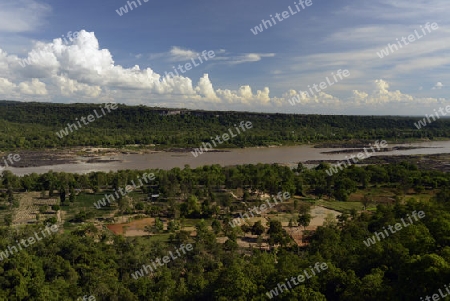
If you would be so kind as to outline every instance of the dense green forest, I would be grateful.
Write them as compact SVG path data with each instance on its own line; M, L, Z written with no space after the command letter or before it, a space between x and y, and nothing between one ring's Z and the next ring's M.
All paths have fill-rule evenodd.
M84 215L75 221L76 226L46 238L11 256L0 261L0 300L75 300L81 296L94 296L100 300L269 300L267 293L285 280L298 275L318 262L326 263L328 268L300 285L284 291L274 300L416 300L435 293L450 282L450 208L449 173L419 169L413 164L404 162L399 164L371 165L362 167L352 166L329 178L325 171L330 165L322 164L309 170L300 165L292 170L283 166L264 164L223 167L217 165L194 168L146 171L156 173L154 182L142 187L142 193L133 196L133 202L116 203L100 210L90 208L92 214ZM308 244L300 247L295 244L276 220L271 220L268 226L259 230L260 235L266 235L271 248L267 250L238 248L236 238L245 236L247 231L258 232L258 224L232 228L228 222L246 208L242 201L227 197L217 197L216 192L225 189L262 190L272 194L288 190L296 199L280 210L300 213L308 200L321 197L345 203L354 192L375 196L377 191L390 191L394 196L393 201L377 205L376 211L356 210L342 213L337 221L329 221L307 236ZM26 191L42 191L44 198L52 194L63 196L73 188L84 191L75 198L67 200L61 197L61 207L75 207L83 194L88 194L99 200L106 191L128 184L144 171L127 170L114 173L95 172L84 175L51 172L40 175L35 174L19 177L6 171L2 174L0 202L14 202ZM99 230L91 223L96 217L112 208L120 210L122 215L136 213L175 221L185 218L195 219L195 234L173 228L168 240L156 240L151 237L124 237L105 230ZM414 211L424 211L426 217L369 247L362 242L375 233L398 222ZM157 269L153 274L135 279L131 275L156 258L189 243L193 245L193 250ZM1 227L0 251L6 249L20 239L30 237L45 226L41 220L37 226ZM157 203L145 202L145 195L158 192L161 196ZM243 197L249 204L261 202L244 193ZM226 237L225 243L218 242L218 237Z
M79 300L84 296L93 296L98 300L309 300L417 300L436 293L450 282L450 174L430 169L419 169L412 160L399 163L348 167L329 177L326 172L331 166L325 162L309 170L300 163L294 168L273 164L252 164L223 167L219 165L167 170L127 170L78 174L51 172L19 176L5 170L0 176L0 300L27 301ZM155 145L159 148L196 147L243 121L252 121L252 128L221 146L236 147L332 142L355 139L364 141L449 138L450 134L450 119L441 119L418 131L413 125L419 118L401 117L297 115L194 111L119 105L117 109L62 138L55 134L76 120L100 110L100 105L27 103L1 101L0 106L0 149L31 149L80 146L120 147L131 144ZM306 229L311 220L310 205L323 206L324 202L334 208L343 208L337 219L331 218L314 231L306 231L300 245L282 225L283 218L289 218L289 228ZM276 195L287 191L292 197L266 213L267 224L247 221L235 228L232 222L251 207L263 205L262 194ZM106 227L123 217L131 220L154 219L154 224L145 229L149 235L132 237L116 234ZM367 239L397 223L414 211L423 211L426 216L398 232L367 246ZM154 179L101 208L93 205L106 195L132 184L145 173L154 173ZM310 270L317 263L326 263L327 269L281 292L279 284ZM49 224L58 224L60 231L13 253L12 246L19 248L19 241L35 236ZM159 267L150 274L144 274L141 268L189 244L194 248ZM23 204L28 199L40 206L33 225L17 222L18 207L28 210ZM55 212L61 213L62 221L58 221Z
M402 117L322 115L268 114L263 113L199 111L152 108L141 106L128 106L119 104L117 109L74 131L61 139L55 134L82 117L86 117L96 110L100 114L100 104L65 104L0 101L0 149L8 150L20 148L29 149L75 146L113 146L118 147L130 144L150 145L155 143L159 148L178 147L197 147L203 142L209 142L211 136L221 135L241 121L252 121L253 129L230 140L220 147L235 147L300 144L357 139L371 141L381 139L396 141L406 139L412 139L450 137L450 119L442 119L431 123L419 130L413 124L420 118Z

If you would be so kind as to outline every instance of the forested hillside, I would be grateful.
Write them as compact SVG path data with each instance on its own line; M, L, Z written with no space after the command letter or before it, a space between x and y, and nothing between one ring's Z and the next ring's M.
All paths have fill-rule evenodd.
M117 109L70 133L61 139L55 134L85 116L101 111L100 104L61 104L0 101L0 149L14 149L18 148L29 149L74 146L123 146L128 144L157 145L161 148L176 147L198 147L201 142L208 142L211 138L226 132L242 121L251 121L253 125L252 129L230 140L220 147L235 147L300 144L354 139L369 140L383 139L388 140L450 137L450 119L442 119L431 123L419 130L413 125L420 118L375 116L342 116L274 114L263 114L240 112L225 112L173 110L140 106L127 106L119 104Z
M57 191L61 198L61 209L69 215L73 207L80 211L72 221L59 226L65 229L9 256L0 255L0 300L41 301L75 300L81 296L95 296L96 300L134 301L143 300L239 300L273 300L411 301L433 294L450 282L449 174L436 171L423 171L408 162L378 166L350 167L331 177L326 176L327 163L309 171L300 165L292 170L282 166L264 164L223 167L216 165L192 169L153 170L155 177L154 183L142 187L142 191L100 210L94 209L90 203L77 207L84 196L94 201L113 188L130 184L143 171L95 172L85 175L54 173L17 177L6 171L2 175L0 200L3 204L14 203L29 191L42 191L41 204ZM283 210L297 215L307 203L317 196L340 200L341 205L356 191L366 194L365 206L379 195L394 194L393 202L378 205L375 211L359 210L345 212L336 220L331 219L306 237L307 245L297 246L276 218ZM243 195L244 202L216 192L225 189L276 192L290 191L295 200L277 207L268 225L245 225L230 228L229 220L245 209L245 205L262 204L248 193ZM145 237L125 237L96 226L100 214L118 209L118 216L136 213L183 224L187 220L194 221L194 231L187 231L183 228L151 229L152 235ZM41 219L36 226L1 227L0 252L41 230L50 220ZM424 217L401 230L369 246L364 242L378 232L383 232L409 215L423 211ZM135 273L153 261L190 243L194 248L150 273L139 276ZM305 280L302 284L280 291L279 284L302 273L317 263L326 263L328 268ZM270 244L270 249L238 247L236 240L248 237L247 232L256 233ZM161 194L158 203L147 202L144 197L155 189ZM66 192L72 194L74 189L82 192L66 201ZM91 207L88 214L80 214L87 204ZM301 226L294 221L291 227ZM10 206L1 206L3 212Z

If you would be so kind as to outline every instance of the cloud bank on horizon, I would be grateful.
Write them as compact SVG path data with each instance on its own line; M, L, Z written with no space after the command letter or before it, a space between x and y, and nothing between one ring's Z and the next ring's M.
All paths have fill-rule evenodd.
M265 0L256 8L234 1L226 3L181 3L172 9L173 18L183 21L183 28L177 24L157 25L169 13L167 4L148 2L120 17L113 11L127 3L118 0L92 9L95 13L69 7L56 1L22 0L12 3L3 3L4 9L0 15L0 99L27 101L71 102L115 102L128 104L180 108L217 110L294 113L386 115L423 115L442 105L450 104L447 94L450 58L447 53L450 41L445 12L450 6L445 0L417 1L413 4L404 0L397 1L393 4L383 0L357 2L348 0L332 5L316 2L308 9L267 29L255 36L249 29L293 4L289 2L275 4ZM426 25L435 22L440 28L407 45L400 40L422 30ZM352 75L323 89L316 88L346 68ZM190 67L170 77L164 75L184 68L188 63ZM214 51L215 56L205 61L207 51ZM378 55L384 48L389 55L382 58ZM58 18L58 11L66 10L64 18ZM297 99L297 104L291 105L289 99ZM240 6L239 13L232 10ZM231 24L229 18L237 18Z

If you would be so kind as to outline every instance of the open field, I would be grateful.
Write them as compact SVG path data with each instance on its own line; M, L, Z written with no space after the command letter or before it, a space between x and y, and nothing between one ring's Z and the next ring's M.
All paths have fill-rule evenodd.
M155 224L155 219L153 218L143 218L145 219L140 219L132 221L128 223L118 224L110 224L106 226L107 228L117 235L132 236L143 236L150 235L149 233L145 231L145 227L147 226L151 226Z
M355 210L359 211L363 209L363 206L361 202L348 202L330 201L322 200L322 199L316 201L316 205L325 207L326 208L341 212L348 212L354 209Z

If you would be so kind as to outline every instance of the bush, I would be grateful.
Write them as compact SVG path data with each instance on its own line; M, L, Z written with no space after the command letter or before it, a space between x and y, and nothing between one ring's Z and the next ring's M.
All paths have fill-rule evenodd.
M51 217L47 219L43 222L46 224L48 223L51 224L56 224L57 222L57 221L56 217Z
M136 204L135 207L136 210L144 210L145 206L143 202L140 202Z

